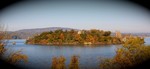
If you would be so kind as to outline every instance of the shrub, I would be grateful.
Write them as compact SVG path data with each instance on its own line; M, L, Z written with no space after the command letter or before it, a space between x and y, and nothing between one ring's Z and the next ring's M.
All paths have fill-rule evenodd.
M137 37L132 37L126 40L126 41L120 49L119 47L116 51L116 55L112 58L110 59L103 59L105 60L101 62L100 65L100 69L126 69L133 66L140 64L145 61L149 59L150 57L150 53L149 49L150 51L150 46L147 46L143 45L144 41L144 39Z
M62 56L58 57L54 57L52 58L52 62L51 69L66 69L65 63L66 59Z
M26 62L27 62L28 57L26 55L22 54L21 55L21 51L16 51L18 52L14 52L9 55L6 59L8 59L5 61L8 61L10 63L15 64L20 61L23 60ZM4 26L0 25L0 59L2 57L4 53L7 49L6 50L4 46L7 45L7 42L5 42L2 40L7 39L8 36L6 31L5 30Z
M28 57L26 55L22 54L21 55L21 50L10 54L7 59L8 62L12 64L15 64L19 62L20 61L22 61L27 62L28 60L27 61Z
M79 69L79 63L78 56L72 56L69 66L69 69Z

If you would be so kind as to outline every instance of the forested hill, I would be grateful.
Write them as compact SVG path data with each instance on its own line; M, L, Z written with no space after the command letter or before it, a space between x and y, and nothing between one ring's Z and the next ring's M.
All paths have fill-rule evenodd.
M41 34L40 34L28 39L26 42L28 44L37 44L52 45L75 45L79 44L78 45L92 44L94 45L105 44L121 44L122 42L121 38L119 37L117 37L111 36L111 31L107 31L95 29L87 30L81 30L77 31L73 30L68 31L64 31L60 29L61 30L52 31L48 32L44 32Z
M37 34L41 34L43 32L56 31L54 30L62 29L63 31L67 30L68 31L73 29L74 30L79 30L77 29L70 28L58 27L50 27L46 28L40 28L28 29L24 29L16 31L10 31L8 32L9 36L9 38L12 38L12 36L17 36L19 38L24 39L28 39L26 38L31 37Z

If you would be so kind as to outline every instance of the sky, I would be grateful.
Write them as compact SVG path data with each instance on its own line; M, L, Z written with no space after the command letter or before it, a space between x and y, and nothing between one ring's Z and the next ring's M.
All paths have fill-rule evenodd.
M52 27L63 27L79 29L88 29L86 30L93 29L108 30L113 32L119 30L117 31L132 33L130 32L138 33L140 32L145 33L150 33L150 11L145 9L144 7L128 2L124 1L114 1L116 2L108 1L24 1L12 5L0 11L0 23L1 23L6 25L8 29L6 30L11 31L15 31L23 29L41 28Z

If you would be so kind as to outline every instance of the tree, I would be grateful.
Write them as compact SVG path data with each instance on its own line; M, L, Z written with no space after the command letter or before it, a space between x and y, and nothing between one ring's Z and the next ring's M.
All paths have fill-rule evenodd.
M93 36L92 36L88 34L86 38L86 41L89 42L94 42L94 40Z
M111 32L109 31L105 31L107 32L104 32L103 36L110 36Z
M20 51L14 52L9 55L7 59L8 62L12 64L14 64L18 63L18 62L23 60L24 62L28 62L28 57L26 55L22 54L21 53L21 49Z
M145 40L139 37L132 37L128 39L127 39L123 45L123 47L119 48L116 50L116 54L113 58L104 60L100 65L100 68L103 69L127 69L138 64L143 64L141 63L149 59L150 57L150 47L148 46L143 45L144 41Z
M75 41L76 41L80 43L82 42L82 38L81 38L80 34L76 34L75 37Z
M64 34L62 32L59 37L63 42L64 40Z
M72 56L71 61L70 59L69 69L79 69L79 60L77 56Z
M66 59L62 56L58 57L56 57L52 58L52 62L51 69L66 69L65 63Z
M0 57L3 55L6 50L5 47L4 49L5 43L2 41L5 39L6 35L5 29L4 25L1 25L0 23Z
M55 30L55 33L59 33L57 34L63 33L63 30L61 29L57 29L59 30Z
M0 31L0 57L3 55L6 50L4 47L5 45L3 41L2 41L4 38L4 32Z

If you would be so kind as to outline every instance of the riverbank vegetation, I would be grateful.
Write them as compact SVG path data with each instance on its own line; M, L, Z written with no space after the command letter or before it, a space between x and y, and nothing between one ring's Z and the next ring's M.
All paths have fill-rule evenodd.
M100 65L100 69L125 69L132 68L132 67L140 65L147 60L149 60L150 58L150 46L146 46L142 43L144 43L144 40L143 40L138 37L131 37L131 38L126 40L126 41L120 49L119 47L116 51L116 55L112 58L107 59L109 58L107 58L102 61L101 61Z
M24 54L21 53L21 49L20 51L10 52L10 56L9 54L8 57L3 58L7 60L4 60L9 63L14 64L18 63L19 61L23 61L27 62L28 57ZM6 51L7 51L9 50L4 47L7 45L7 42L3 41L7 38L7 32L5 32L4 26L0 25L0 59L4 59L2 58Z
M135 67L136 66L140 65L144 62L150 59L150 46L145 46L144 44L144 40L139 37L131 37L125 41L122 45L124 46L117 48L116 53L116 55L112 58L103 58L100 63L99 67L101 68L99 69L128 69L132 68L131 69ZM68 67L70 69L80 69L79 64L79 58L76 56L72 56L72 58L71 58L69 66L65 65L66 58L62 56L58 57L54 57L52 60L52 65L51 69L66 69Z
M66 67L65 63L66 59L62 56L58 57L53 57L52 62L51 69L66 69Z
M52 45L75 45L80 44L78 45L82 44L80 45L87 44L91 44L89 45L94 44L92 45L96 44L94 45L99 44L121 44L122 42L122 40L121 39L117 37L111 36L111 31L96 30L96 29L89 30L85 30L75 31L77 30L64 31L60 29L61 30L57 30L48 32L44 32L40 34L33 37L34 38L30 38L25 42L28 44L37 44Z
M78 56L75 56L75 55L71 57L70 64L67 66L65 65L65 61L66 61L65 57L61 56L60 57L54 57L52 58L52 64L50 69L81 69L79 68L79 57ZM68 68L67 68L68 67Z

